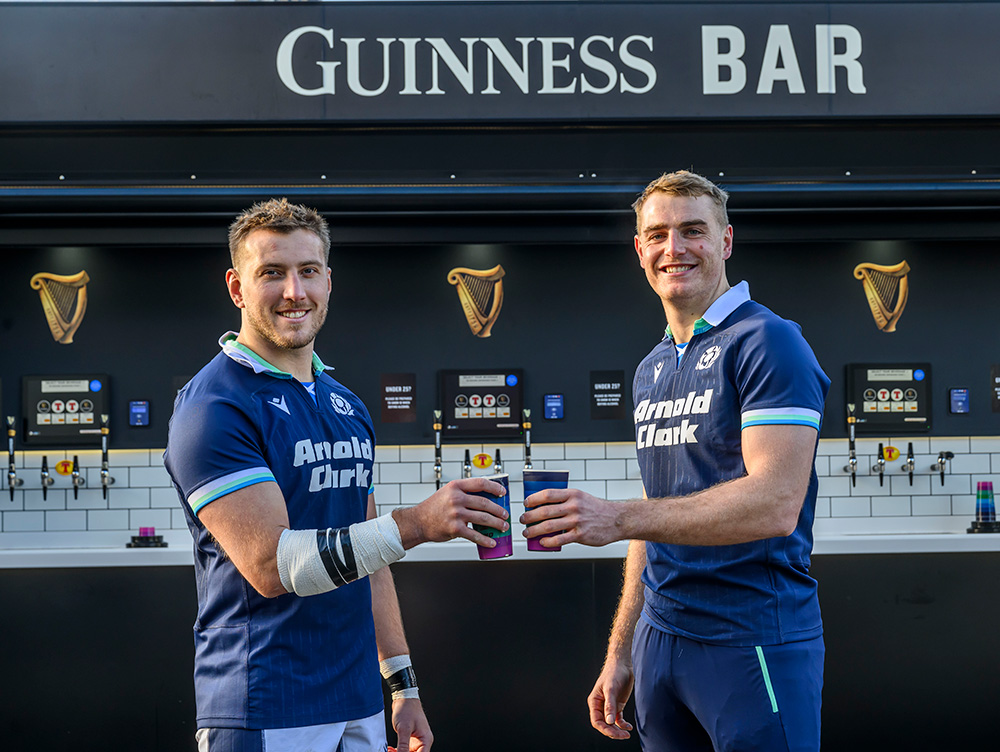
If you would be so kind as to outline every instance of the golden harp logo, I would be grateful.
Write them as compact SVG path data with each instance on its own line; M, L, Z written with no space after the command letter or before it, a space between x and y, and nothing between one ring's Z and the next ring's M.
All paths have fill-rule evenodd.
M863 288L875 322L879 330L886 332L893 332L906 304L908 296L908 286L907 275L910 269L905 260L896 265L888 266L866 263L856 265L853 273L856 278L862 281Z
M471 330L475 336L484 338L491 336L491 330L501 310L503 299L503 279L505 272L501 265L487 270L476 270L460 267L452 269L447 276L448 282L455 286L464 312Z
M79 327L85 313L87 304L86 284L90 281L85 270L73 275L57 275L43 272L35 274L30 281L32 289L38 290L45 315L53 337L59 344L69 344L73 342L73 335Z

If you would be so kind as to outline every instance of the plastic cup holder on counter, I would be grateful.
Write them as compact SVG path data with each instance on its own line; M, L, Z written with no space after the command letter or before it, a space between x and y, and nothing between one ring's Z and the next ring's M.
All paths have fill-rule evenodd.
M155 531L155 527L140 527L139 534L131 536L131 542L126 544L126 548L143 548L168 547L168 543L164 541L162 535L156 535Z

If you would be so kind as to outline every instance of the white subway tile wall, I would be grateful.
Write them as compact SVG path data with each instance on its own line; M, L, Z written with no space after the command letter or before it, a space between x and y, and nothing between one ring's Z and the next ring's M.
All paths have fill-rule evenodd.
M991 480L1000 491L1000 437L889 438L857 440L858 471L853 483L847 468L847 440L821 440L815 461L819 487L816 534L962 533L975 515L976 483ZM100 453L92 450L60 452L22 451L15 454L18 478L24 482L15 489L12 501L8 489L3 487L0 504L0 547L12 548L123 545L142 527L157 527L157 532L182 531L187 527L179 501L162 464L162 449L110 450L112 483L106 498L100 485ZM535 469L569 469L571 485L601 497L622 500L640 497L643 491L633 442L596 443L533 443L530 456ZM374 479L378 509L382 514L397 506L418 503L436 490L433 446L378 446ZM504 472L509 474L514 519L522 512L524 447L517 445L450 445L443 447L442 481L461 478L466 453L494 458L499 447ZM70 476L56 473L56 463L76 457L87 484L74 492ZM881 479L878 473L877 452L879 443L898 448L901 456L885 463ZM43 493L40 469L44 454L54 481ZM913 445L915 467L912 481L903 466L910 441ZM947 464L944 475L935 467L940 451L956 455ZM493 475L496 466L472 467L473 476ZM515 535L520 535L520 525L515 522Z

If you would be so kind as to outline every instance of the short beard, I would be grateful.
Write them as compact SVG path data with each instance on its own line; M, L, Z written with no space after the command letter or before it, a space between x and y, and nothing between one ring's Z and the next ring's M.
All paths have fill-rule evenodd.
M269 320L260 317L254 312L248 311L247 321L258 335L278 348L289 350L298 350L312 345L325 322L327 314L328 306L321 309L313 309L317 321L310 332L301 332L299 336L293 339L279 335L275 328ZM302 340L302 336L308 337Z

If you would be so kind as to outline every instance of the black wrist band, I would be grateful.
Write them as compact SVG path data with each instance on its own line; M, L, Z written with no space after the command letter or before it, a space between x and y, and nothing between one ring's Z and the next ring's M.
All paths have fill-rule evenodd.
M415 673L411 665L397 671L385 679L387 683L391 693L393 693L404 690L417 688L417 683Z

